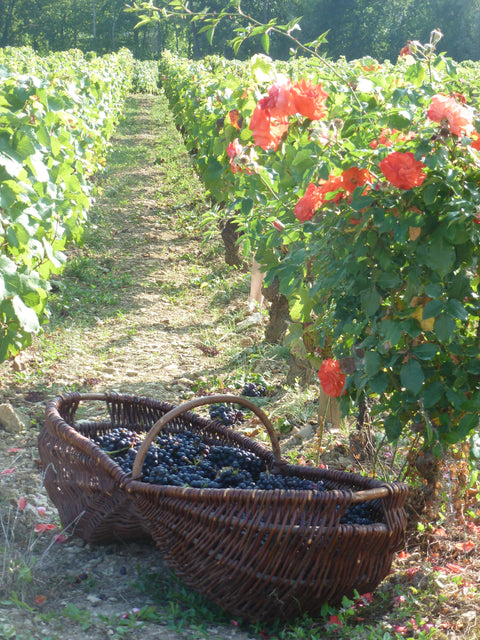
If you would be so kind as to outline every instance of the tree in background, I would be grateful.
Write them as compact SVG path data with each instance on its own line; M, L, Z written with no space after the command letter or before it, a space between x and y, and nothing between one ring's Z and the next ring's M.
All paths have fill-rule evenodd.
M344 55L349 60L369 55L380 60L387 59L394 61L407 40L427 41L431 29L438 28L445 34L442 44L449 56L457 60L480 58L480 44L477 37L480 18L480 0L391 0L387 2L381 0L301 0L295 3L298 8L298 14L303 16L301 23L303 41L313 40L318 34L328 31L326 50L334 60Z
M480 42L477 37L480 25L480 0L344 0L242 0L241 6L244 13L264 24L275 18L282 25L300 17L297 35L301 42L309 42L328 30L327 41L322 47L324 53L334 60L342 56L352 60L367 55L380 59L395 60L407 40L426 41L431 30L436 27L444 33L443 46L448 55L457 60L480 59ZM157 58L165 48L193 58L215 53L234 58L234 53L229 43L234 28L240 26L235 17L218 25L214 39L209 41L200 24L176 17L165 18L158 12L156 22L145 21L137 29L138 16L155 6L168 12L168 0L136 2L138 11L125 11L125 0L3 0L0 4L0 47L30 45L40 52L73 48L106 52L126 46L139 58ZM273 58L288 59L292 43L276 33L271 35L270 54ZM194 12L206 10L219 12L230 4L224 0L189 0ZM246 58L263 50L260 36L247 39L238 50L238 57Z

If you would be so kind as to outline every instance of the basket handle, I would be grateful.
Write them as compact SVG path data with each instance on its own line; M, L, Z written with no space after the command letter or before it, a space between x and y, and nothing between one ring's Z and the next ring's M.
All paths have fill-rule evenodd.
M151 428L145 437L136 455L132 469L132 479L137 480L141 479L143 465L146 455L150 446L156 437L168 422L185 412L189 411L198 406L217 403L229 403L241 405L251 410L263 423L268 433L271 443L275 466L279 466L283 464L279 442L273 426L266 414L256 405L252 402L242 397L231 395L214 395L196 398L174 408L162 416Z

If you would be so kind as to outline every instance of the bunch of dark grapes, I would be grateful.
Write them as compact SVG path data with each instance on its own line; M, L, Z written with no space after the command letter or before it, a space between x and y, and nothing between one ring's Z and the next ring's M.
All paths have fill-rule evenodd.
M242 396L251 397L265 397L266 393L266 387L259 383L250 382L246 383L241 393Z
M368 525L379 521L379 514L370 504L364 503L358 503L350 506L340 520L341 525L342 524Z
M264 460L254 453L228 444L209 444L203 441L199 435L186 431L177 433L161 433L150 446L145 458L142 471L143 482L161 485L201 488L229 488L267 490L306 490L316 492L326 491L322 481L315 481L300 477L269 473ZM92 440L108 453L127 474L131 472L139 447L143 439L142 435L124 428L115 428L108 433L95 435ZM343 515L339 523L362 525L379 521L379 515L370 505L363 503L353 504Z
M324 484L320 481L316 482L296 476L284 476L276 474L271 474L267 472L263 472L259 476L257 483L256 488L266 490L274 490L278 489L289 490L305 490L321 492L325 490Z
M91 439L104 450L112 455L121 455L131 449L136 445L141 443L142 439L137 432L124 428L115 428L112 430L104 434L98 434Z
M219 422L226 426L230 426L237 423L243 422L244 418L244 415L242 411L236 410L230 407L225 404L214 404L209 407L210 418Z

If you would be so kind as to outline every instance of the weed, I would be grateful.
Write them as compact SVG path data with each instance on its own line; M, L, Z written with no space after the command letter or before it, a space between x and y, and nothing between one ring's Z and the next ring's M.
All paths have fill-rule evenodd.
M61 614L63 616L69 620L78 623L83 631L89 630L92 625L91 615L90 611L80 609L72 603L67 603L67 604Z
M0 511L0 525L1 529L0 544L1 561L0 574L0 583L3 589L0 593L7 594L11 593L10 599L13 603L18 604L24 601L33 581L32 570L35 560L33 552L36 540L32 527L23 548L19 548L16 540L18 535L17 531L21 526L21 512L19 508L3 505Z
M169 572L165 575L151 574L145 574L140 576L136 584L137 590L150 594L154 593L157 604L164 610L163 619L168 626L179 633L186 628L194 628L208 638L208 626L213 623L225 623L228 619L228 615L216 606L211 604L200 595L187 588L173 573Z

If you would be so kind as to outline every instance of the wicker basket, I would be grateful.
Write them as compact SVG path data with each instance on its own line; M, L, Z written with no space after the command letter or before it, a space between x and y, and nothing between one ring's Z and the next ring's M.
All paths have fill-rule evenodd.
M150 537L148 521L143 518L135 503L123 488L127 476L117 464L99 447L88 438L94 435L107 432L115 427L124 427L139 431L148 431L158 419L172 409L173 405L139 397L111 394L85 394L73 393L55 398L47 404L45 425L39 435L38 447L44 472L44 482L48 495L58 509L63 528L88 542L101 543ZM75 421L75 415L81 401L91 402L94 406L100 401L98 411L107 415L100 419Z
M403 506L409 489L401 483L384 483L354 474L290 465L281 458L279 444L272 425L265 414L250 401L234 396L226 395L195 399L171 410L152 427L139 450L126 489L138 506L164 559L185 583L224 609L249 621L290 620L303 613L319 615L323 603L336 604L345 596L373 591L389 572L394 552L401 548L406 522ZM237 489L201 489L154 485L141 482L141 471L148 446L164 427L167 431L199 431L207 442L232 444L254 452L265 460L271 472L305 477L315 481L322 480L328 490L322 493L307 491L272 491ZM252 410L262 421L271 439L272 451L218 423L193 421L191 410L200 405L220 402L241 404ZM340 519L351 504L369 502L378 513L380 522L368 525L341 524Z

